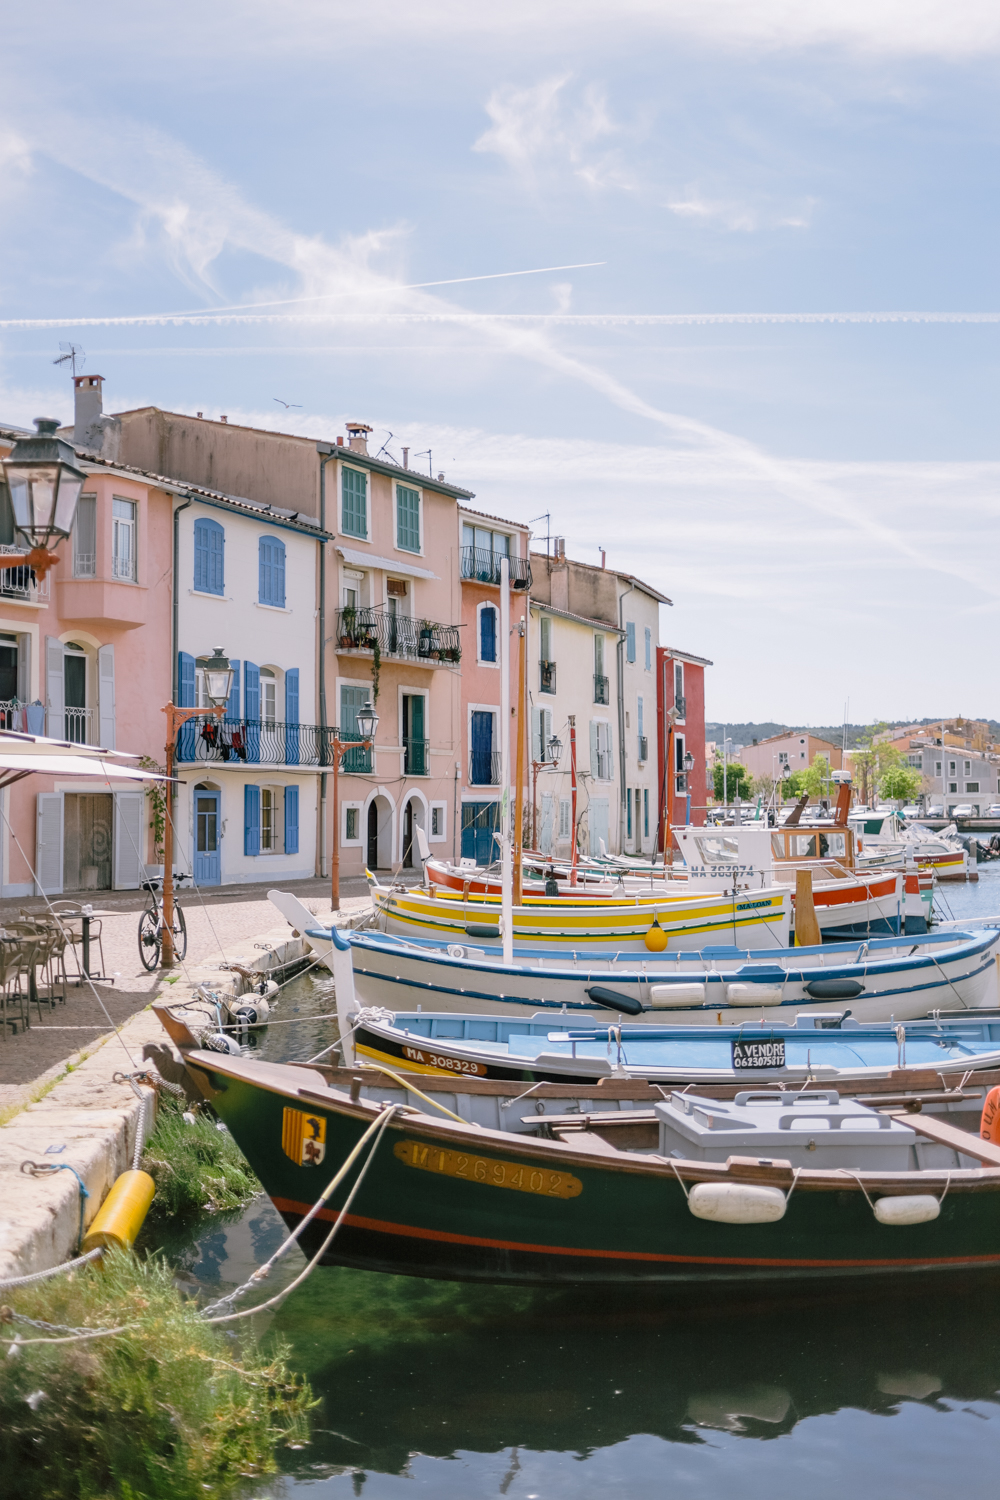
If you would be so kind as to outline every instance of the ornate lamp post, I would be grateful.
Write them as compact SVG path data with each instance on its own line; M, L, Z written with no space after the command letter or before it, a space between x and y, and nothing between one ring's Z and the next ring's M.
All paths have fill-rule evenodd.
M58 554L49 547L53 542L69 537L85 475L75 466L75 451L70 444L56 435L59 423L56 419L38 418L35 422L38 435L18 440L3 465L10 492L15 528L32 546L25 554L4 554L3 566L27 565L39 576L43 576L58 562Z
M339 786L338 779L341 759L347 751L373 748L379 717L373 706L369 702L358 711L356 718L360 741L341 741L335 730L330 747L332 754L332 803L333 829L331 863L331 904L334 911L340 910L339 875L340 856L339 799Z
M695 764L695 758L692 752L687 751L683 759L684 775L684 786L686 797L686 823L690 825L691 817L691 799L690 776Z
M206 691L211 706L198 708L178 708L171 701L162 710L166 714L168 732L165 753L166 775L170 779L173 775L176 738L181 726L193 718L201 716L224 717L232 687L234 670L220 648L215 648L214 655L205 663L204 671ZM164 831L163 923L161 950L161 968L172 968L175 960L173 937L174 901L172 862L173 854L173 821L168 811ZM171 795L169 782L167 796Z

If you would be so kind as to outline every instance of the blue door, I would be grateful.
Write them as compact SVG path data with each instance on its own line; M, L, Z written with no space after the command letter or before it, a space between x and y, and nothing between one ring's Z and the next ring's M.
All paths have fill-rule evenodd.
M216 790L203 790L197 787L194 792L195 802L195 845L193 874L195 884L201 886L221 885L221 847L220 792Z
M499 827L499 801L484 802L467 802L462 805L461 857L475 859L478 865L489 865L499 857L499 844L494 833Z

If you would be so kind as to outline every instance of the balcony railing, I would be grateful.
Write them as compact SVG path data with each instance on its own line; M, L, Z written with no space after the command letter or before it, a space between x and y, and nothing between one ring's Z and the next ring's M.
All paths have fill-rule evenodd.
M502 554L470 546L463 546L461 550L461 576L463 580L471 580L498 586L500 582L500 566ZM511 555L508 559L510 586L530 589L532 581L531 567L528 559Z
M337 642L340 649L374 652L376 641L381 655L410 660L457 662L461 661L461 645L458 627L418 620L402 614L393 614L380 606L368 608L342 608L337 613Z
M9 700L0 700L0 729L18 732L24 732L41 735L45 733L45 711L40 703L28 704L16 698Z
M429 770L429 740L408 738L403 740L404 752L404 775L427 775Z
M539 664L540 674L540 691L549 694L556 694L556 663L552 661L541 660Z
M606 675L594 674L594 704L608 705L610 700L609 695L609 679Z
M2 544L0 548L0 599L13 599L28 602L38 602L49 599L51 590L49 574L39 580L31 568L23 564L12 567L2 567L3 554L23 553L24 549L10 544Z
M222 719L199 717L182 726L178 734L177 759L184 762L243 763L267 765L332 765L333 757L331 746L335 730L312 725L227 717ZM369 758L368 752L349 751L345 759L358 755Z
M501 773L501 757L500 752L492 751L472 751L470 757L470 785L491 786L499 785Z

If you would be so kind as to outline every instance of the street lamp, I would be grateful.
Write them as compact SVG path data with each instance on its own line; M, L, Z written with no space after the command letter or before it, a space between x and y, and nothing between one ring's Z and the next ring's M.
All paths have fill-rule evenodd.
M3 465L10 492L15 528L31 545L26 555L5 554L5 565L25 564L41 577L58 561L57 553L49 550L51 542L70 537L79 496L85 477L75 465L75 452L70 444L57 436L58 420L38 417L35 422L38 435L18 440Z
M690 774L693 770L695 763L695 758L692 752L688 751L684 757L683 764L685 773Z
M333 831L331 863L331 910L340 910L339 880L340 848L339 807L339 775L341 758L351 749L372 749L380 717L371 703L367 703L357 711L356 720L360 740L340 741L338 730L334 730L331 746L332 754L332 803Z
M167 717L168 734L165 755L166 777L172 779L177 735L181 726L192 718L206 716L224 717L232 688L234 669L220 648L215 648L214 653L204 664L204 677L206 693L210 700L209 707L179 708L170 702L162 709ZM173 821L168 811L164 826L163 926L161 948L161 968L171 968L174 964L174 899L172 866L173 850Z

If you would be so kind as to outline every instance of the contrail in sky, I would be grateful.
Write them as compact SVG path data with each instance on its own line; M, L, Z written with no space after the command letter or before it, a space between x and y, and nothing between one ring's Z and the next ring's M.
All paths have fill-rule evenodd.
M0 329L20 329L120 326L313 323L398 324L417 323L595 326L671 326L761 324L872 324L895 323L953 324L1000 324L1000 312L875 311L862 312L722 313L604 313L576 314L560 312L516 313L488 313L455 311L401 312L319 311L287 314L244 312L241 308L280 305L272 302L204 312L174 312L117 316L95 316L36 319L0 319ZM498 276L535 274L534 272L496 273ZM461 278L461 280L485 280L493 277ZM554 267L547 270L572 269L568 267ZM290 299L312 301L320 298ZM455 284L444 282L421 285ZM410 289L401 286L390 291Z

